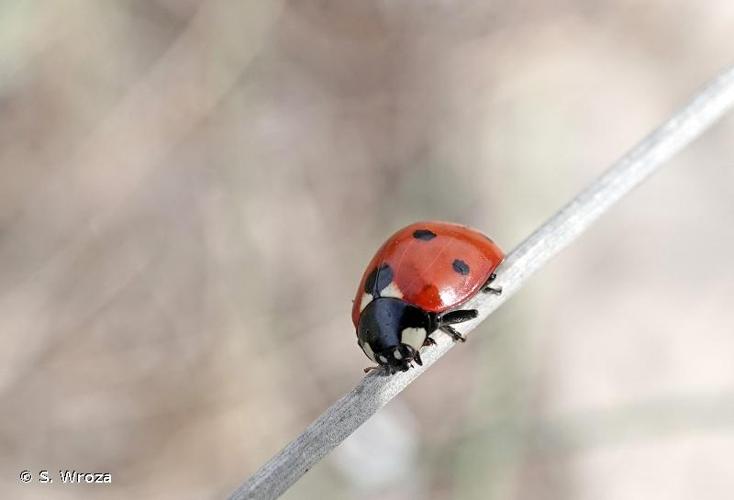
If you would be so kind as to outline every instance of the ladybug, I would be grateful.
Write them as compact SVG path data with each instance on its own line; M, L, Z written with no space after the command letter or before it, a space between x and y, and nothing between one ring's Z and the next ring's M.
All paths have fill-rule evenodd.
M362 278L353 304L352 317L359 345L369 359L385 367L387 372L406 371L415 363L423 365L419 352L423 346L435 344L431 334L439 330L449 334L456 342L466 340L452 325L477 318L477 309L465 309L460 306L478 293L501 293L501 289L489 286L496 276L494 271L504 258L504 253L488 236L466 226L446 222L428 221L412 224L396 232L380 248L370 262ZM379 368L370 366L365 372Z

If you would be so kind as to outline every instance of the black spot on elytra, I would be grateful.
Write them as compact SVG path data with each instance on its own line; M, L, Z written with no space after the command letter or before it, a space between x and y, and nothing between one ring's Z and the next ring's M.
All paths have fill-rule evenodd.
M372 295L375 297L379 297L382 290L388 286L393 279L393 272L391 268L388 264L383 264L383 265L374 269L368 276L365 282L365 292Z
M464 275L468 275L470 271L470 268L464 261L457 259L453 261L452 266L455 271L460 274Z
M413 237L420 240L427 241L428 241L436 237L437 235L433 232L427 229L419 229L413 232Z

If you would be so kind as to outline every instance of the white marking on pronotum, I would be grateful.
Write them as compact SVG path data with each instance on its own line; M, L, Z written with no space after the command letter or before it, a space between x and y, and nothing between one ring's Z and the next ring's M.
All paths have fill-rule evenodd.
M360 312L362 312L369 303L373 300L373 296L372 295L368 293L364 293L361 299L360 304Z
M397 348L393 352L393 354L394 358L399 360L402 359L403 356L402 355Z
M397 286L393 280L387 287L380 291L380 297L386 297L403 298L402 292Z
M401 338L401 342L405 344L410 345L416 352L422 347L426 337L426 330L422 328L405 328L402 332Z
M369 343L365 342L362 344L360 344L364 352L367 356L370 359L374 362L377 362L373 351Z
M381 363L386 364L388 361L386 357L382 355L379 355L379 359Z

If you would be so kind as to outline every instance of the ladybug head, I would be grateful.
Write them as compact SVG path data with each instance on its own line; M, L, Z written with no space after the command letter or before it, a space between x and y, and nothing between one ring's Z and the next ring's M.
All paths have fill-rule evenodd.
M431 315L425 311L400 299L389 297L382 297L371 301L361 313L357 330L359 344L369 358L381 365L387 366L390 372L401 371L407 371L411 366L412 361L422 364L419 352L427 337L435 328Z

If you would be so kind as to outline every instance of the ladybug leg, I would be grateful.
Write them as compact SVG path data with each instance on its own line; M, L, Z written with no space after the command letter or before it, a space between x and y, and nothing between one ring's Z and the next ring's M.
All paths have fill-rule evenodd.
M464 336L451 326L447 325L446 325L439 327L441 328L439 329L448 334L456 341L464 342L467 340Z
M438 326L440 330L448 334L456 341L465 342L465 337L450 325L464 322L476 318L479 312L475 309L470 309L462 310L457 310L448 312L442 315L437 318Z
M478 315L478 311L475 309L461 309L448 312L438 317L438 323L439 327L449 325L460 323L476 318Z
M436 345L436 341L432 337L428 336L427 335L423 343L423 347L427 346L431 346Z
M364 368L364 373L368 373L372 371L378 370L381 368L378 366L371 366Z
M424 365L420 356L419 352L416 351L414 355L414 359L416 363L420 366Z
M492 273L487 281L484 286L482 290L485 293L491 293L496 295L500 295L502 292L502 288L494 288L489 285L496 279L496 274Z

